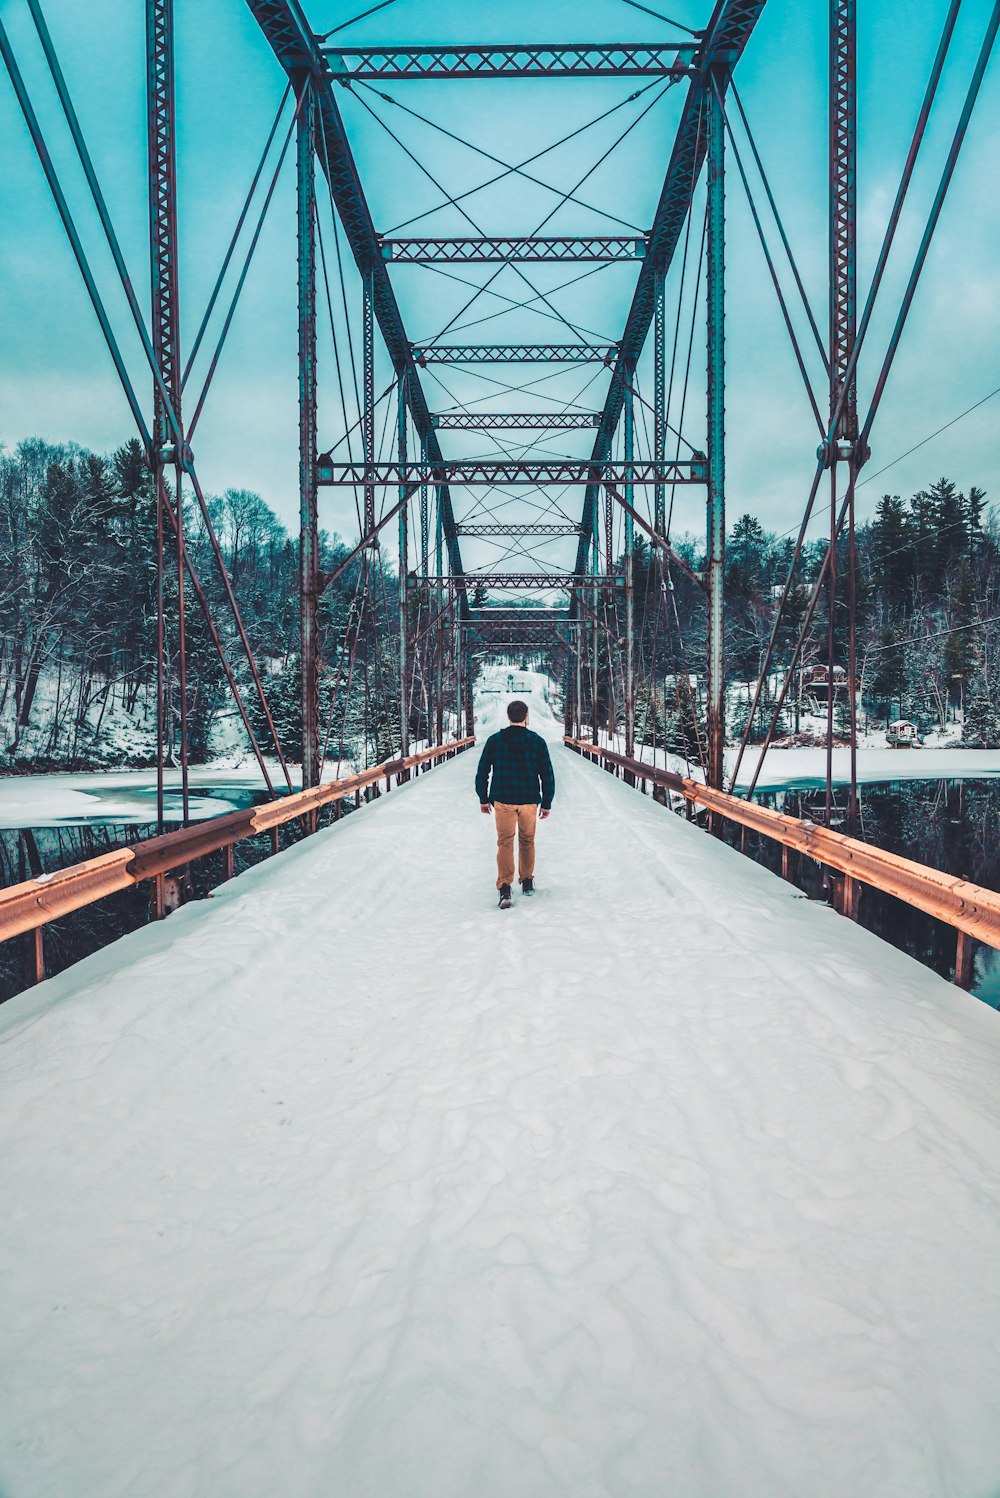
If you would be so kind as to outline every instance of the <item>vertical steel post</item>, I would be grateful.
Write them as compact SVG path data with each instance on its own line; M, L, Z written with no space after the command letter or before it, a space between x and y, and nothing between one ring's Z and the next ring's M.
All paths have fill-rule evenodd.
M614 570L613 537L614 509L614 500L610 491L606 489L605 496L604 522L605 526L605 568L607 575L611 575Z
M365 466L371 468L375 460L375 400L374 377L374 324L373 301L374 274L369 270L363 277L363 453ZM373 485L367 483L364 487L364 527L363 534L368 535L375 529L375 491Z
M429 571L429 555L430 547L429 524L429 498L428 485L425 480L420 487L420 570L425 578ZM425 464L427 460L426 441L421 438L420 455L421 462Z
M722 789L724 769L725 713L724 638L725 478L724 425L725 412L724 315L725 232L724 119L720 79L715 77L707 94L708 126L707 316L708 466L706 577L708 617L708 651L706 693L707 783Z
M146 0L146 79L151 298L151 339L154 358L180 425L181 362L179 344L179 301L173 0ZM157 505L158 613L158 818L162 825L164 712L166 699L164 658L162 508L165 501L165 468L174 467L177 496L178 674L183 820L186 825L189 818L188 744L184 594L184 544L181 479L186 453L176 442L165 402L154 382L153 452L151 456Z
M625 754L632 759L635 749L635 700L634 579L634 522L630 509L626 509L624 522L625 544L625 607L626 619L624 704ZM629 370L629 381L624 398L624 456L626 463L634 462L634 403L633 398L634 370ZM624 485L625 501L630 508L634 503L634 489L631 481Z
M655 282L654 326L654 461L660 465L666 462L666 327L665 304L665 274L661 267L656 273ZM666 523L666 485L657 482L654 493L654 527L658 534L665 535Z
M856 337L857 299L856 276L856 163L857 139L856 82L856 0L830 0L829 149L830 153L829 216L830 339L831 416L839 404ZM856 379L852 375L835 436L851 446L858 438Z
M831 470L830 562L828 578L828 735L825 809L828 825L832 815L832 746L835 690L836 550L837 464L842 460L848 463L849 609L849 657L855 656L856 590L853 561L854 537L854 476L857 462L858 426L856 378L851 366L856 336L857 308L856 244L857 228L857 191L856 0L830 0L829 87L829 274L830 403L831 417L842 407L828 458ZM851 776L849 818L852 822L856 812L856 703L854 698L853 661L848 659L848 686L851 744Z
M436 601L435 605L438 617L436 673L436 737L439 744L444 742L444 649L445 645L444 590L440 586L436 591ZM443 577L443 520L441 500L441 488L439 484L435 489L435 576Z
M400 731L401 757L409 753L409 697L407 684L408 652L408 516L407 486L400 484L397 498L402 502L398 515L399 639L400 706ZM406 376L399 378L397 410L397 438L398 460L401 465L407 462L407 427Z
M465 725L464 732L466 737L474 736L473 676L473 659L470 640L465 657L465 669L463 682L464 692Z
M590 635L591 655L590 669L591 683L591 720L592 740L596 745L599 734L599 646L600 642L599 629L599 598L596 580L591 586L590 595L591 621ZM591 539L591 574L596 578L600 570L600 526L599 507L595 504L593 514L593 525Z
M299 398L300 579L300 653L301 675L302 789L318 784L320 772L321 742L318 685L318 654L317 623L319 580L316 462L317 395L316 386L316 220L314 152L316 105L312 84L307 82L297 127L298 322Z
M615 501L610 490L606 488L605 493L604 522L605 532L605 573L609 577L614 573L614 557L613 546ZM609 687L606 723L610 742L613 737L616 726L615 718L616 708L613 681L611 645L609 640L608 645L609 671ZM616 609L612 612L617 613Z

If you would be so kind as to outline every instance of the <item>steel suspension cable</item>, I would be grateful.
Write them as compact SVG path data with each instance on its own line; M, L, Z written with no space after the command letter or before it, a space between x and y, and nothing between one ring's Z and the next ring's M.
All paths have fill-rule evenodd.
M510 175L520 175L527 181L553 192L560 191L549 184L523 171L524 167L553 152L639 98L657 85L655 79L581 126L525 159L517 165L512 165L382 92L362 83L385 101L426 125L505 169L502 173L450 199L448 204L443 203L397 224L387 231L387 235L393 235L438 212L445 206L457 205L466 198L495 185ZM643 232L640 226L589 204L575 200L576 204L637 232Z
M423 173L448 200L448 206L455 206L479 234L485 233L465 208L461 207L455 200L373 109L357 94L358 101ZM673 83L671 79L655 97L569 192L560 195L560 201L542 221L537 233L570 198L573 194L649 112ZM582 330L561 314L535 285L521 268L512 262L506 262L530 290L535 298L541 300L562 323L585 342L585 334L599 337L590 330ZM505 267L501 264L476 294L451 320L439 334L439 339L491 284Z
M861 429L861 444L866 443L878 410L908 315L952 178L961 148L1000 27L1000 0L995 0L977 60L928 219L907 285L867 415Z
M818 328L800 273L759 152L735 82L731 80L731 89L773 215L811 329L818 349L824 370L829 377L830 371L829 358Z
M507 314L512 307L518 310L530 310L534 313L550 320L559 321L551 312L533 306L532 303L541 298L532 298L527 301L520 302L497 291L490 286L481 286L432 263L423 263L418 268L436 274L501 301L508 305L483 316L457 325L449 324L447 331L462 332L495 320ZM600 272L610 270L617 262L608 261L599 263L581 274L551 289L547 295L553 296ZM602 334L596 335L609 342L613 340ZM431 342L436 340L432 337L423 342Z
M697 38L703 37L705 33L693 29L681 22L674 20L659 13L642 4L637 0L622 0L623 3L639 11L649 15L690 35Z
M320 131L320 139L323 155L324 175L327 182L334 233L334 245L336 254L350 366L353 380L356 408L358 415L357 425L363 424L363 407L358 381L357 364L354 348L340 240L340 226L338 213L334 199L332 185L332 175L325 132Z
M919 152L957 18L959 0L952 0L927 84L866 302L859 330L853 345L834 414L827 430L825 447L833 438L870 321L898 222ZM904 298L904 302L883 365L875 396L859 441L859 451L864 454L871 427L916 284L951 175L1000 21L1000 0L997 0L953 143L931 215ZM733 771L734 782L744 754L778 632L824 464L821 455L790 567L789 575L778 606L766 655ZM753 782L754 786L763 761L763 752ZM848 494L854 496L854 474ZM776 712L764 751L778 716ZM824 573L831 554L829 549L824 564Z
M598 159L568 191L561 194L560 199L532 232L537 235L569 201L576 201L575 193L599 168L656 105L673 84L674 80L670 80L664 86ZM539 293L524 272L515 264L511 262L510 266L525 284L535 293L535 297L544 301L546 306L562 320L566 327L581 335L581 330L567 319L561 316L550 301ZM484 291L498 277L504 267L502 265L485 284ZM592 330L584 329L583 332L595 337L602 336ZM456 321L454 317L442 332L448 332ZM539 309L533 309L537 315Z
M181 391L185 388L213 312L246 219L287 101L293 88L288 82L284 90L261 156L211 294L196 335L181 378Z
M818 430L822 436L825 432L825 427L806 367L762 224L731 126L729 115L717 83L713 83L718 99L730 144L766 263L807 396L812 409Z
M148 454L152 452L153 443L92 272L78 232L46 145L3 24L0 19L0 48L47 180L79 267L142 441ZM282 767L290 790L291 783L250 646L199 483L192 464L184 466L195 492L213 550ZM144 323L133 295L130 303L150 359L157 386L164 398L164 407L175 431L179 446L182 440L177 418L150 345ZM88 178L99 214L103 199L91 162ZM117 242L105 205L102 221L112 249ZM204 593L196 583L196 591L204 609L210 630L215 629ZM78 140L78 150L86 167L90 159L81 135ZM120 274L128 275L119 249L116 261Z
M695 327L705 250L708 222L708 205L707 200L702 228L701 242L699 250L692 306L692 318L682 390L681 407L677 425L679 432L683 427L690 377ZM666 535L670 536L676 493L676 480L671 483L670 497L666 521ZM675 452L675 462L679 461L680 451L679 440Z
M188 442L194 435L236 312L279 178L286 159L293 132L298 122L309 85L304 85L300 94L281 149L236 286L191 419L187 429Z
M347 442L348 459L353 465L354 457L353 446L350 439L352 428L349 423L340 352L337 336L327 266L324 238L318 213L316 219L317 239L321 272L329 320L336 372L344 425L344 438ZM363 522L357 488L353 492L359 535L363 529Z

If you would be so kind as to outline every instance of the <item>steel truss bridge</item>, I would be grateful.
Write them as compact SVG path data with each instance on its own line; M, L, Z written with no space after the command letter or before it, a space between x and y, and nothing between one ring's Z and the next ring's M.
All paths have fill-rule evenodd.
M281 154L199 395L189 382L229 268L255 223L249 212L282 125L294 161L298 363L298 460L302 785L318 786L335 723L320 711L321 691L387 658L371 645L372 631L393 642L393 689L381 679L380 713L390 704L395 752L471 729L473 653L537 647L563 679L568 734L620 733L626 759L636 753L637 637L635 566L640 540L657 577L665 629L675 586L695 588L704 605L706 651L697 704L699 749L708 786L722 788L726 662L723 618L726 515L726 192L745 192L816 427L816 461L736 765L743 759L796 581L808 525L826 489L830 538L766 732L766 752L817 609L829 618L828 665L834 667L834 602L842 601L850 619L847 679L855 682L855 486L869 455L874 424L1000 24L994 5L901 301L880 347L874 348L873 315L949 52L958 4L950 3L870 282L858 293L856 0L828 0L828 275L824 308L811 306L735 81L765 0L715 0L700 31L646 43L355 47L316 33L302 0L245 0L287 89L192 349L181 348L175 0L145 0L149 296L141 306L40 0L24 0L129 308L132 342L148 365L148 394L140 396L48 142L49 132L2 19L0 52L120 382L155 483L160 794L169 672L175 671L186 820L188 793L186 635L190 610L200 609L269 791L274 760L291 789L287 758L213 525L196 457L197 431L281 167ZM558 196L576 209L583 231L558 235L544 222L492 235L377 114L373 100L425 117L373 85L482 80L630 79L628 105L672 91L678 119L664 159L644 164L658 190L650 220L639 227L588 201L583 181ZM341 109L366 108L468 226L460 235L409 234L428 214L377 228ZM569 266L576 286L596 271L632 278L625 319L609 335L572 321L528 277L536 265ZM401 311L414 276L454 274L478 265L490 276L443 329L414 338ZM560 341L460 341L480 319L460 320L488 290L508 311L537 313ZM356 497L359 534L327 571L320 565L320 491ZM186 547L184 497L190 495L208 538L226 613L218 620ZM704 546L697 557L678 549L671 533L675 491L685 485L704 493ZM488 591L560 591L566 609L503 610ZM355 579L340 640L331 648L323 612L335 582ZM331 334L343 421L320 384L320 335ZM590 384L563 401L545 393L545 381L582 369ZM487 379L491 394L440 400L450 378ZM511 175L556 192L528 169L471 146ZM879 372L862 402L857 364L863 347ZM518 299L491 290L493 277L508 270L521 281ZM394 528L395 574L387 593L384 544ZM589 450L568 455L538 445L575 438ZM339 266L344 318L336 322L331 267ZM163 577L176 568L176 608L169 618ZM704 389L690 376L695 343L704 361ZM486 451L445 452L442 441L485 445ZM848 575L837 577L837 546L846 537ZM470 568L462 545L488 549L483 561ZM343 392L357 383L357 420L351 420ZM556 557L543 547L575 542L575 556ZM651 389L644 395L639 359L652 363ZM850 693L851 743L856 746L856 698Z

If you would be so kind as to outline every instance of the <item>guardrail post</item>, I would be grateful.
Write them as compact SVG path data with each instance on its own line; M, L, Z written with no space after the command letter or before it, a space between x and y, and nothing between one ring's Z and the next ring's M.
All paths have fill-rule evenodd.
M280 851L279 826L275 825L271 830L271 852L273 856Z
M153 919L162 920L166 915L164 884L164 877L162 873L157 873L154 878L153 901Z
M34 983L43 982L46 976L45 965L43 927L39 926L33 930L33 955Z
M781 876L783 880L791 881L790 867L791 857L791 850L787 844L783 844L781 850Z
M860 900L861 887L859 881L849 875L845 875L844 879L843 902L843 914L852 920L857 920Z
M224 865L223 874L223 880L228 881L234 877L234 845L230 843L223 848L223 861Z
M971 987L974 971L974 939L965 932L960 930L957 933L957 942L955 971L953 980L956 985L968 991Z

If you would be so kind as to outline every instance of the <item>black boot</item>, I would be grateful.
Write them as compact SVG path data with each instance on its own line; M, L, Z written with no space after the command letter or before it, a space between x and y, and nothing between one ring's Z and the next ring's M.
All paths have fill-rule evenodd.
M532 895L534 892L534 882L532 877L528 877L521 880L522 892L525 895Z
M511 907L511 885L505 884L499 888L499 908L503 909L507 909Z

